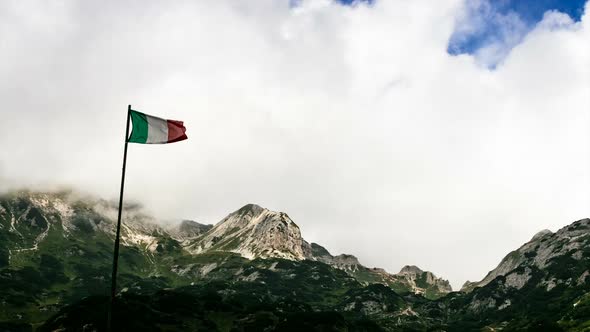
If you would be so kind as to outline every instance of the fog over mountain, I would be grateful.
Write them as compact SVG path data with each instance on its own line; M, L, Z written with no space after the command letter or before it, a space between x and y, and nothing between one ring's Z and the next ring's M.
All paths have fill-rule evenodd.
M550 12L492 71L468 55L448 55L448 43L457 19L466 12L462 0L421 1L377 1L347 6L324 0L288 1L267 0L251 2L223 0L210 2L44 2L4 1L0 3L0 92L0 191L17 187L42 188L68 186L104 197L118 197L127 104L142 112L185 121L190 140L166 146L129 145L125 199L140 202L156 215L172 221L190 219L206 224L215 223L240 206L252 202L275 211L286 211L308 241L319 241L334 254L353 252L367 266L378 266L394 272L411 263L449 278L455 289L466 280L479 280L508 253L542 229L554 230L590 215L590 34L588 13L578 23L558 12Z

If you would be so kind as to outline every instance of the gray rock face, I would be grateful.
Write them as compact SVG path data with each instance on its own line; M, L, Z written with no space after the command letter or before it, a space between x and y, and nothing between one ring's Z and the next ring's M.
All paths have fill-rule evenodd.
M452 291L452 287L448 281L441 278L436 277L432 272L424 271L417 267L412 265L404 266L398 274L391 274L380 268L368 268L362 265L356 257L352 255L342 254L337 256L333 256L324 248L312 242L311 247L311 255L306 258L308 259L320 261L333 266L346 272L360 280L366 283L377 283L389 286L400 292L412 292L418 294L426 294L431 298L437 298Z
M180 239L186 240L187 239L195 238L202 235L211 229L214 225L209 225L201 224L197 222L190 220L183 220L180 224L170 230L171 234Z
M478 282L466 282L461 290L468 301L468 306L463 309L463 314L496 315L498 311L541 306L550 303L555 307L576 307L581 295L586 294L590 275L590 257L588 249L590 245L590 219L584 219L575 222L555 232L544 230L535 234L530 241L508 254L495 269L489 272L484 279Z
M423 273L425 271L423 271L419 268L417 266L411 265L407 265L403 267L398 274L403 275L413 276L414 277Z
M571 224L554 233L549 230L543 230L534 235L530 241L526 243L518 249L508 254L495 269L489 272L484 279L478 282L467 283L462 287L462 291L468 292L477 287L485 286L501 275L506 277L506 285L520 289L527 283L530 278L531 267L542 271L552 264L558 258L568 256L579 261L584 257L583 249L590 245L590 219L582 219ZM542 280L541 284L547 287L548 290L552 289L557 284L565 282L561 280L553 280L550 276L549 279ZM521 272L513 271L520 268ZM521 271L524 269L525 273Z
M536 241L541 239L547 236L549 236L553 234L553 232L547 229L543 230L542 230L537 233L532 237L531 241Z
M409 285L414 289L416 293L424 293L428 289L433 289L440 293L448 293L452 291L452 287L448 281L437 277L431 272L422 270L418 267L413 265L405 265L400 271L397 275L406 279Z
M254 204L248 204L225 218L186 247L189 251L196 254L209 251L228 251L237 253L249 259L258 258L268 258L272 257L296 260L306 259L305 250L306 243L302 238L299 227L285 213L271 211Z
M4 199L5 204L11 205L10 209L4 208L5 214L9 210L9 215L5 216L5 220L10 220L9 232L13 233L23 241L15 241L16 247L10 249L10 252L29 251L37 250L39 244L44 241L49 231L55 230L67 238L76 232L81 232L85 234L105 234L111 237L115 236L118 207L115 203L88 196L82 196L69 191L65 191L49 193L24 191L12 193L12 200L9 195ZM157 248L160 240L166 235L166 231L155 223L155 219L144 213L140 205L131 203L124 205L121 229L121 245L136 246L154 252ZM26 220L32 224L27 226L20 222ZM19 206L23 206L24 210L20 211Z
M523 273L516 272L514 271L506 275L505 284L506 286L518 289L522 289L531 277L531 269L527 267Z
M351 272L357 271L362 266L356 257L352 255L342 254L341 255L335 256L333 258L331 263L330 264L340 269Z
M472 282L468 280L462 286L460 290L460 292L468 292L472 291L476 286L477 288L478 282Z

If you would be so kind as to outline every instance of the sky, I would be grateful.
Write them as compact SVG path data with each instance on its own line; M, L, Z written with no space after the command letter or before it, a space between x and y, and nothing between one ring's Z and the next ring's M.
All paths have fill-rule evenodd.
M290 214L307 240L320 243L334 254L353 253L367 267L381 267L393 273L410 263L450 280L455 289L466 280L480 280L508 254L543 229L555 230L590 215L590 41L588 5L576 0L564 8L556 1L525 1L397 0L342 3L324 0L192 1L104 1L99 2L11 0L0 2L0 190L28 187L44 189L65 186L111 199L118 198L127 105L145 113L186 122L188 141L158 146L129 144L125 200L138 201L164 221L187 219L213 224L248 202Z
M448 52L453 55L464 54L474 55L480 65L493 69L510 53L511 49L520 44L527 35L541 22L545 16L553 12L567 14L571 20L578 22L584 12L585 0L497 0L493 1L485 0L465 0L463 10L457 21L448 45Z

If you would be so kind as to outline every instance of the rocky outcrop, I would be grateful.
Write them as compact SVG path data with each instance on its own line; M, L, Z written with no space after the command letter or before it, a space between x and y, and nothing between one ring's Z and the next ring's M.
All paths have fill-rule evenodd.
M342 270L349 272L354 272L359 270L362 266L356 256L345 254L340 255L334 256L330 264Z
M448 281L437 277L431 272L422 270L416 266L410 265L405 265L400 271L397 275L405 278L410 286L414 291L416 293L424 293L428 290L435 292L444 294L452 291L452 287Z
M190 220L182 220L181 223L170 229L170 233L176 238L183 240L193 239L198 237L204 234L212 228L213 228L213 225L207 224L208 225L203 224Z
M404 266L398 274L391 274L380 268L368 268L362 265L356 257L352 255L343 254L335 256L331 255L325 248L313 242L310 246L311 250L311 254L306 258L309 259L323 262L346 272L365 284L381 284L386 285L398 292L403 293L412 293L421 294L432 299L438 298L452 292L451 284L446 280L436 277L432 272L424 271L417 267L412 265Z
M468 280L461 286L460 292L468 292L472 291L476 286L477 288L478 282L472 282Z
M581 260L584 256L584 251L590 244L590 219L583 219L565 227L554 233L549 230L543 230L534 235L530 241L526 243L518 249L508 254L500 263L496 268L491 271L480 282L470 282L463 286L461 290L465 292L471 291L477 287L483 287L499 277L505 277L507 284L515 287L519 289L523 287L530 278L530 270L544 270L564 257L570 257L575 260ZM556 281L545 278L541 281L549 290Z
M258 258L268 258L272 257L296 260L302 260L306 258L303 239L299 228L285 213L271 211L254 204L248 204L228 216L190 244L186 249L195 254L211 251L228 251L237 253L249 259Z

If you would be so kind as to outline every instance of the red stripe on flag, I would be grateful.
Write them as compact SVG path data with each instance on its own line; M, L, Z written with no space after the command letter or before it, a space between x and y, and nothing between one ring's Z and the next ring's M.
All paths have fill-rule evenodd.
M167 120L168 130L168 143L176 142L187 139L187 137L185 133L186 129L183 124L183 121L169 120Z

